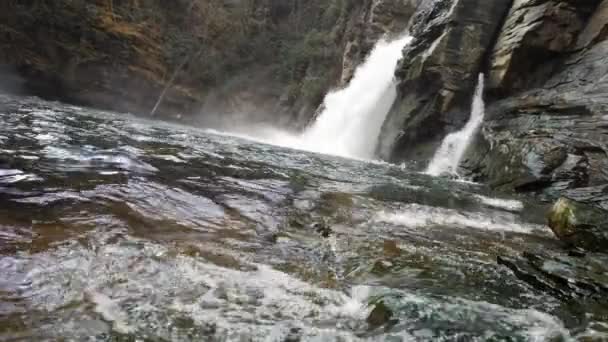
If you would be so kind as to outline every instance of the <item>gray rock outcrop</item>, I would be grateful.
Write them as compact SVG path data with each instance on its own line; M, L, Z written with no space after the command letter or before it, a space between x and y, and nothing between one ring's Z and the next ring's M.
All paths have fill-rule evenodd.
M473 90L487 52L492 46L495 36L510 5L510 0L440 0L422 4L417 12L412 29L416 40L404 50L404 57L396 72L399 79L399 96L385 123L380 141L379 152L385 159L403 159L411 161L428 160L446 133L462 126L468 117Z
M608 210L608 39L608 1L604 1L592 14L592 1L578 3L567 11L562 21L571 25L571 29L557 30L553 39L541 39L540 48L560 54L546 63L541 60L529 63L521 69L519 64L504 68L505 63L499 62L511 58L512 64L521 49L526 49L526 40L514 45L499 38L492 60L494 88L514 95L499 99L488 106L485 122L479 138L469 151L468 160L464 165L472 174L498 188L543 194L548 200L564 196L591 203ZM541 83L525 90L518 89L524 84ZM572 11L580 9L577 15L581 21L573 21ZM539 19L553 21L553 16ZM531 27L524 22L520 22L521 27ZM553 41L568 42L554 45ZM564 2L554 1L551 6ZM528 70L534 63L538 66Z

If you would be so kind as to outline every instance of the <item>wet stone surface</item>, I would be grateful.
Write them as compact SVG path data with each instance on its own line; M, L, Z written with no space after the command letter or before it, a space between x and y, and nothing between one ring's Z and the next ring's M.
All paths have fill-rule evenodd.
M409 171L407 167L342 159L255 143L223 134L26 98L0 97L0 336L0 340L183 341L597 341L608 339L606 256L565 248L545 224L546 205L524 198L503 198L480 185L435 178Z

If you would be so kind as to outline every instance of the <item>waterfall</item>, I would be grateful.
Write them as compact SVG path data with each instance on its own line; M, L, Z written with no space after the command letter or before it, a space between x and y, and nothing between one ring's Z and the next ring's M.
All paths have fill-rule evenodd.
M405 36L393 41L383 39L378 42L364 63L358 67L352 79L346 87L327 94L324 100L324 109L315 120L303 133L296 135L268 127L247 128L246 134L240 136L266 143L314 152L357 159L374 159L376 147L383 124L397 96L397 82L394 75L397 64L401 57L403 48L413 39L409 36Z
M449 134L443 141L441 146L435 154L426 171L428 175L439 176L445 174L457 176L457 169L463 157L475 134L483 122L485 111L485 106L483 98L484 86L484 75L480 74L477 86L472 103L471 115L469 120L463 129L457 132Z
M402 56L402 49L411 41L413 37L405 36L393 41L380 40L364 63L358 67L351 82L344 88L327 94L324 101L324 109L317 119L300 137L300 148L317 152L354 158L365 159L370 159L374 157L377 143L383 123L397 96L397 85L394 74L398 61Z

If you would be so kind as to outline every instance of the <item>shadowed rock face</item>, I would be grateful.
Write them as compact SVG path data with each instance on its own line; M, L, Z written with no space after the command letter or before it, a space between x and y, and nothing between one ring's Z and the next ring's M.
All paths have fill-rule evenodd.
M483 1L479 0L439 0L420 7L414 19L413 33L416 39L404 52L404 58L396 73L399 79L399 97L384 126L380 147L380 153L384 158L391 159L417 161L428 160L439 143L446 133L462 126L468 118L472 94L487 51L491 49L494 38L510 5L510 0Z
M547 79L556 67L555 63L558 57L577 48L577 38L584 28L589 17L599 2L598 0L575 1L531 0L515 0L494 47L490 61L487 89L492 92L504 95L540 85Z

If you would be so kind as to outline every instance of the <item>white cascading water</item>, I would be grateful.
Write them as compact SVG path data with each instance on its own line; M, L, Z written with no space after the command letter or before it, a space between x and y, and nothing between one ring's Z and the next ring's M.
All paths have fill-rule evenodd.
M397 64L402 55L403 48L413 39L409 36L405 36L393 41L383 39L378 42L365 62L358 67L350 83L344 88L328 93L324 100L324 109L313 123L302 134L294 135L268 128L257 129L249 138L276 145L343 157L368 160L374 158L377 142L384 122L397 96L397 83L394 75Z
M382 39L378 42L366 61L356 71L353 78L346 88L327 94L324 103L325 108L314 123L301 136L301 148L317 152L359 159L370 159L374 157L377 141L383 124L397 96L397 85L394 75L397 64L402 55L403 48L411 41L413 37L406 36L390 42Z
M458 176L457 171L459 165L463 157L475 134L483 122L485 111L485 106L483 97L484 87L484 75L480 74L472 105L471 115L469 120L463 129L457 132L449 134L443 141L441 146L435 154L428 167L426 173L433 176L448 175Z

